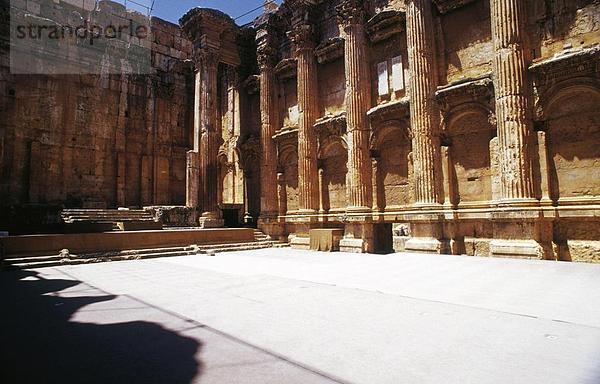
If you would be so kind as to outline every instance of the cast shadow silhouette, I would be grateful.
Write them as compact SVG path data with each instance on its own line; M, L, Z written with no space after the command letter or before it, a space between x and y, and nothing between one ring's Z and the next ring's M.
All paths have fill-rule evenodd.
M87 296L90 292L82 287L81 296L73 297L58 297L49 294L79 285L80 280L42 279L37 272L17 271L0 273L0 291L2 295L2 314L0 318L1 351L2 365L0 372L0 382L8 384L18 383L191 383L201 372L202 365L195 357L201 348L201 342L182 336L157 324L145 321L135 321L111 324L78 323L70 321L71 316L86 305L114 300L117 295Z

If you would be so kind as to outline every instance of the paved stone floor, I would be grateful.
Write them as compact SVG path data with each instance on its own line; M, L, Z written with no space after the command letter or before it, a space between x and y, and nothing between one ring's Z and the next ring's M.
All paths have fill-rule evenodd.
M272 249L235 253L63 267L0 274L3 297L1 382L146 383L493 383L600 383L600 265L429 255L364 255L316 253L283 249Z

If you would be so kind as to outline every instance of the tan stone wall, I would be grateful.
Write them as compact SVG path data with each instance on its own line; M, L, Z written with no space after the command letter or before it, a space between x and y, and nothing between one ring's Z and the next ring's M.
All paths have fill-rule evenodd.
M0 199L3 205L56 203L71 206L140 206L146 204L183 204L185 200L185 152L189 144L190 118L188 105L190 98L185 60L191 51L191 43L182 37L178 26L153 18L152 25L152 64L156 71L155 75L3 75L2 89L4 98L1 126L3 149L1 166ZM6 74L8 61L2 56L2 72Z
M492 71L492 65L493 49L491 39L491 27L489 1L479 0L441 16L438 25L438 34L437 38L440 43L438 49L441 54L440 66L442 84L455 82L464 78L475 78Z

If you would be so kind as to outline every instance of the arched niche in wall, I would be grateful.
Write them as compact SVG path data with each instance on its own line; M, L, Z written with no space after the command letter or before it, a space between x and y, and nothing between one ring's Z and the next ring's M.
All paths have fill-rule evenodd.
M344 210L347 205L347 196L346 183L347 171L348 151L346 143L340 137L329 137L322 145L319 151L319 158L323 172L322 181L323 183L321 192L322 206L323 210L327 211L339 209Z
M411 205L414 200L414 195L412 191L412 165L409 159L409 155L412 149L412 143L408 125L405 120L394 120L385 123L376 129L372 137L371 149L379 155L378 160L378 167L376 177L377 188L378 193L377 198L378 206L383 209L389 209L393 207L405 207Z
M496 136L495 127L490 121L490 109L478 103L467 103L455 108L449 115L446 122L445 133L449 142L450 165L449 180L444 181L451 184L450 190L455 192L451 196L451 202L454 204L480 202L487 202L492 200L492 177L490 155L490 140Z
M549 151L551 195L553 200L562 200L570 198L586 198L600 195L600 168L597 164L600 160L600 84L591 82L565 82L554 87L550 97L545 99L543 109Z
M279 160L279 169L283 172L284 176L287 202L287 212L298 210L298 162L297 147L289 145L291 146L285 146L280 149ZM276 183L276 180L272 181Z

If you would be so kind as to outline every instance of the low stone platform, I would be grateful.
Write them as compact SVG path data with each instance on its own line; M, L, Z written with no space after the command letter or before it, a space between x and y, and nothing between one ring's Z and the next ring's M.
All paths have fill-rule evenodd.
M172 231L161 231L109 232L90 234L64 234L42 235L12 236L0 238L0 243L5 258L16 257L26 255L37 255L41 256L56 255L63 249L67 249L70 253L81 254L122 250L129 250L196 245L203 245L248 242L255 241L253 229L211 229L207 230L195 229Z

